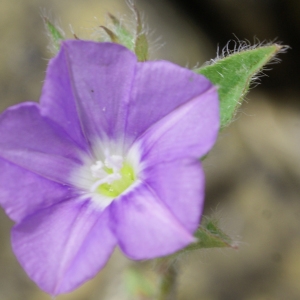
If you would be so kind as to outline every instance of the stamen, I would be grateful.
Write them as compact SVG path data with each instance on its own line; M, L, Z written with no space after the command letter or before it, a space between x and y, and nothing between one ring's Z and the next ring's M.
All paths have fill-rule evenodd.
M123 157L119 155L109 155L107 150L105 153L105 159L104 163L100 160L95 162L90 168L92 175L96 180L90 187L90 191L94 193L94 192L99 193L106 196L112 197L116 197L120 194L126 189L134 182L135 178L134 170L132 168L127 162L124 162Z
M108 153L106 153L105 164L101 161L96 161L96 163L90 167L92 174L93 177L99 179L90 188L91 192L95 192L99 186L106 183L110 185L111 184L115 181L121 179L122 177L119 172L122 168L123 164L123 159L121 156L117 155L108 155Z
M96 161L96 164L92 165L90 169L91 169L92 175L95 178L101 178L105 176L106 176L107 173L103 170L104 164L100 161Z
M123 162L123 158L121 156L117 155L110 155L112 156L107 156L105 160L105 166L111 169L115 172L120 172L118 171L122 168Z

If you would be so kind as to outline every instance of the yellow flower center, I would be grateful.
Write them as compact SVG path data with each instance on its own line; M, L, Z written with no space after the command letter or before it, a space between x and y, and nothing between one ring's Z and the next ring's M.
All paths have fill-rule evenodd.
M104 163L101 161L97 161L91 168L92 175L96 180L92 186L91 191L102 195L114 198L120 195L124 191L131 185L132 185L136 178L134 170L130 164L126 162L123 162L123 157L116 155L107 156Z
M125 162L119 172L121 178L116 180L109 184L110 183L104 183L98 186L96 192L106 196L112 197L114 198L118 196L130 186L135 180L135 176L133 168L128 164L126 163ZM112 169L108 169L107 172L108 174L112 174Z

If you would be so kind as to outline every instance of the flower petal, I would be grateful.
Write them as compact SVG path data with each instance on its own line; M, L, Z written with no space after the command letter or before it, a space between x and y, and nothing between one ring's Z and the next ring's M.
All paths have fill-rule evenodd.
M63 293L69 292L81 284L94 276L105 264L112 252L116 242L114 237L107 226L108 220L107 210L103 212L92 210L87 202L77 202L74 198L68 201L40 211L24 220L13 228L12 233L12 239L13 249L21 264L31 278L46 292L54 296Z
M86 149L88 145L84 137L78 115L73 93L73 88L71 83L70 72L65 52L62 49L55 58L51 59L48 66L40 100L41 108L41 113L58 124L60 124L70 137L84 149Z
M172 111L178 106L203 93L213 86L205 77L186 69L165 61L137 63L135 57L132 52L122 46L111 43L98 43L82 41L66 41L62 45L59 55L51 61L47 74L46 82L44 86L41 100L42 106L42 113L61 125L73 139L81 145L85 144L83 136L85 136L87 142L93 144L96 139L122 139L125 130L126 139L129 144L149 127Z
M68 199L74 191L68 187L49 180L42 177L6 161L0 158L0 201L1 205L9 216L11 218L16 222L20 222L25 217L41 209L52 205L63 199Z
M199 160L183 159L170 162L157 164L143 171L140 178L145 182L154 190L157 195L179 221L189 232L193 233L199 225L204 202L204 193L205 183L204 174Z
M218 134L219 126L219 121L218 96L215 87L211 89L182 105L154 124L134 143L133 148L137 147L142 154L142 160L146 167L156 165L157 163L170 161L183 158L198 158L206 154L211 148L215 142Z
M24 103L7 109L0 117L0 157L19 166L24 168L49 179L65 184L72 184L70 175L73 169L80 167L82 163L80 159L82 152L72 140L65 133L58 125L40 115L38 105L34 103Z
M212 87L211 82L203 76L197 74L191 71L166 61L148 61L150 62L139 63L136 69L136 73L131 94L131 99L129 104L126 128L127 137L137 137L159 120L167 115L179 106L196 97L204 93Z
M170 254L186 246L195 240L189 232L187 232L184 228L155 194L147 185L141 184L114 201L111 206L111 213L113 220L112 225L120 247L126 255L133 259L149 259Z
M50 79L55 78L45 86L42 101L44 113L53 118L59 123L63 123L67 116L71 116L67 131L72 131L74 125L77 131L79 123L87 140L91 143L97 138L105 139L108 137L112 139L117 138L122 138L124 129L124 117L125 119L136 63L136 58L134 54L123 46L111 43L98 43L83 41L67 41L62 44L61 51L57 58L52 61L48 74ZM66 77L71 81L66 83ZM58 73L63 69L61 75ZM63 90L66 85L67 89Z

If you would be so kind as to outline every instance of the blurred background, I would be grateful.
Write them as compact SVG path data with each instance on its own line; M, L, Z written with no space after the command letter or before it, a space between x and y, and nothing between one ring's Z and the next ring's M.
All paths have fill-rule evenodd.
M279 55L282 63L270 66L271 70L261 79L262 83L248 94L234 122L220 134L219 140L204 164L207 180L206 215L213 215L220 220L223 229L239 242L239 250L203 250L182 258L178 286L179 300L300 300L300 108L299 79L300 59L299 44L300 22L300 1L296 0L200 0L135 0L148 27L151 44L151 59L166 59L186 67L200 66L217 55L217 48L222 49L231 39L246 39L253 43L260 41L278 41L291 47L286 54ZM47 48L48 41L40 15L42 11L58 20L68 37L72 38L69 23L79 38L88 38L101 25L105 24L108 12L130 19L130 12L123 0L0 0L0 111L11 105L27 100L38 101L48 61L51 55ZM13 224L0 209L0 300L50 299L29 280L11 252L9 231ZM104 270L94 279L73 293L59 297L59 299L88 300L133 300L126 290L126 269L136 265L128 260L117 250ZM153 266L144 262L141 267L152 276Z

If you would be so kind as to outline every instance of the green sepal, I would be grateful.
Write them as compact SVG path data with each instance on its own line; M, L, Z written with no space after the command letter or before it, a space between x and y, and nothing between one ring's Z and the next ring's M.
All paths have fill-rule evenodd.
M50 43L49 47L51 51L55 54L59 51L60 47L61 41L65 39L63 31L57 26L54 25L48 18L44 16L43 18L47 32L48 32L50 39Z
M119 19L110 13L108 13L108 15L110 18L113 24L113 31L118 40L117 44L118 43L123 45L127 48L132 51L134 51L135 46L135 42L134 35L123 25ZM116 42L112 39L111 38L112 42Z
M137 57L139 61L143 62L147 60L148 60L149 56L148 49L148 42L147 37L143 29L142 21L138 10L133 4L133 8L136 18L136 23L137 23L135 44L135 48L134 50Z
M200 226L197 230L194 235L197 240L197 242L190 245L183 250L183 252L188 251L206 248L222 248L227 247L237 249L236 243L220 228L217 220L212 218L204 217Z
M282 51L283 47L277 44L271 44L271 45L252 47L249 46L239 52L235 52L221 59L212 60L212 64L194 70L196 73L201 74L208 78L212 83L218 86L218 90L220 102L220 108L221 128L222 128L229 124L235 115L237 110L241 104L245 95L249 89L250 84L256 77L258 73L262 70L264 66L272 60L278 52Z
M120 41L117 35L111 30L105 26L100 26L107 34L110 38L112 42L117 43L121 44L120 43Z
M143 33L136 37L135 46L135 53L138 59L138 61L142 62L147 61L149 57L148 52L148 43L146 35Z

